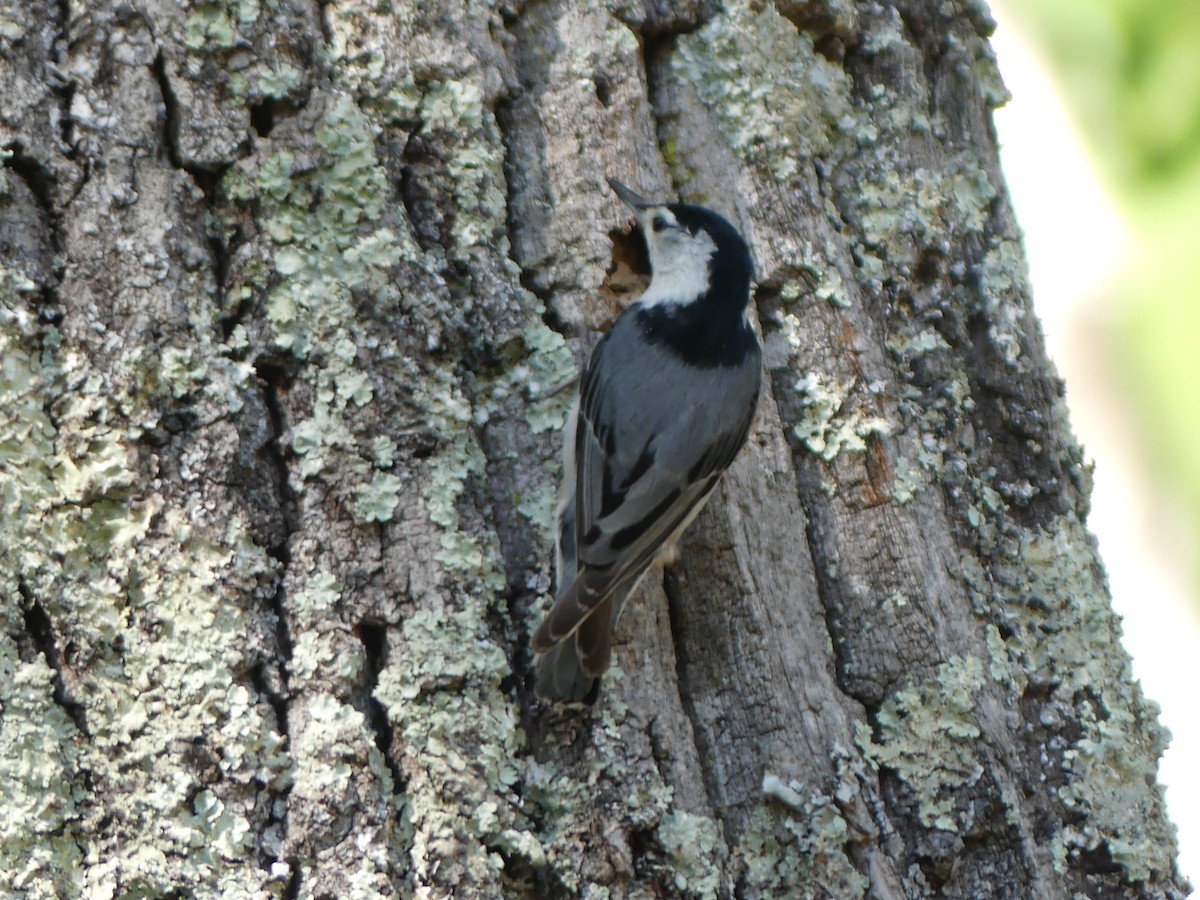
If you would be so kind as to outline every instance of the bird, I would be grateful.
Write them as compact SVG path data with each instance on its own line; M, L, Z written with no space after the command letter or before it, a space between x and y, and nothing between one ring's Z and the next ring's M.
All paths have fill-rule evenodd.
M673 560L675 541L691 523L746 440L757 409L761 380L761 346L748 315L753 266L748 246L736 228L715 211L698 205L651 202L611 177L609 187L634 214L647 246L652 278L643 293L621 313L591 354L564 432L563 476L556 522L557 591L553 605L532 636L535 664L534 693L543 700L573 702L593 700L595 685L610 664L612 633L625 601L657 558Z

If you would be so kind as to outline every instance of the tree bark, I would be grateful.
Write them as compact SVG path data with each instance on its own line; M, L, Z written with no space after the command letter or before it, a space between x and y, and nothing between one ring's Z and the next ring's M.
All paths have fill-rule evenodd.
M982 5L968 1L585 4L304 0L26 2L0 2L0 247L0 497L2 784L0 891L26 897L1180 897L1185 892L1155 773L1167 737L1132 677L1086 517L1090 479L1030 305L1020 240L998 166L990 111L1003 100ZM757 259L756 307L766 349L765 396L751 440L682 544L678 565L646 581L619 626L616 664L593 707L548 708L533 701L528 634L549 601L559 434L580 360L639 283L640 239L603 183L609 173L653 196L705 203L740 225Z

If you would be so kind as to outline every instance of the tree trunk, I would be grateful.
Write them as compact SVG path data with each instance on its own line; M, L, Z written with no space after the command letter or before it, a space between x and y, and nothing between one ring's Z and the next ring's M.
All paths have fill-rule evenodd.
M1031 309L1020 241L998 167L990 110L1005 98L986 41L991 21L977 2L611 3L306 0L26 2L1 2L0 375L0 588L3 592L0 891L26 897L1180 897L1184 891L1155 773L1166 736L1130 674L1086 516L1089 477ZM580 360L639 283L640 238L603 182L608 173L649 194L708 204L740 225L757 259L755 301L767 355L763 403L750 442L683 543L677 566L646 581L619 626L616 663L593 706L548 708L533 701L528 633L549 601L559 434Z

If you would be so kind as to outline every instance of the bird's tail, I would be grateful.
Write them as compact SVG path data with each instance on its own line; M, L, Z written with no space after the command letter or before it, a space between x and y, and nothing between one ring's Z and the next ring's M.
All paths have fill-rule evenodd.
M535 676L535 692L542 700L583 701L591 694L600 673L606 670L611 659L612 601L610 597L601 603L579 625L575 632L556 643L538 658Z
M545 649L540 652L535 671L535 692L542 700L584 701L591 694L600 675L608 668L610 661L614 609L618 614L627 592L620 592L621 601L617 604L611 595L592 607L590 603L579 609L578 596L585 588L584 579L578 579L575 533L575 515L574 492L567 487L559 504L556 534L557 601L553 609L539 627L533 638L535 650ZM568 594L573 601L562 602Z

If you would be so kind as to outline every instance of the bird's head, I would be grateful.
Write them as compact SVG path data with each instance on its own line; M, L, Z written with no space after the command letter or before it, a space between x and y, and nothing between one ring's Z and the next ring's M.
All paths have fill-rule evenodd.
M646 199L611 177L609 183L614 192L633 212L644 234L652 273L651 283L641 301L647 305L665 302L686 304L706 295L716 286L723 292L744 297L748 294L752 266L748 248L739 233L724 217L704 207L684 204L658 204Z

